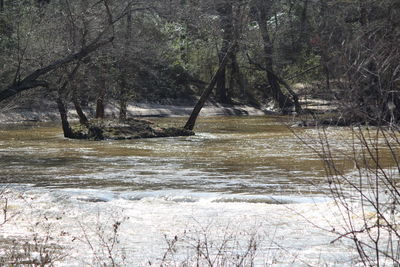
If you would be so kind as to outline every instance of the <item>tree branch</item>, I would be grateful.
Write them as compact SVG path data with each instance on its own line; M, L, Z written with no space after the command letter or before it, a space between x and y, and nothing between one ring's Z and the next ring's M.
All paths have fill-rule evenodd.
M48 83L44 81L37 81L40 77L58 68L74 61L79 60L85 57L99 48L113 41L114 37L111 37L103 41L99 42L97 37L91 44L87 46L82 48L79 52L69 55L52 63L45 67L37 70L30 74L22 80L18 82L12 84L0 92L0 102L15 95L26 90L38 87L47 87Z

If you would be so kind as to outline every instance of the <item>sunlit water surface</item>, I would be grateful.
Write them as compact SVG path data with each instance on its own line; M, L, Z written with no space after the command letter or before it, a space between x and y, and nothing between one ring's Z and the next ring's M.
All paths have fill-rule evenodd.
M119 242L115 257L128 266L142 266L161 261L168 246L165 238L201 236L205 233L218 244L228 231L243 246L251 236L256 236L259 245L256 255L256 265L272 264L277 266L335 264L340 265L352 263L352 252L342 243L329 244L335 238L325 230L316 228L312 223L317 223L322 227L329 230L337 216L331 200L325 196L329 191L320 159L297 138L285 124L291 120L283 117L206 117L199 120L194 137L184 137L100 142L63 139L60 126L46 125L5 126L0 129L0 180L3 190L3 199L8 198L9 214L17 214L0 228L0 234L7 238L29 238L37 234L42 235L51 234L53 240L68 251L58 265L77 266L93 263L94 250L88 247L86 235L95 243L97 226L103 225L108 234L112 233L114 220L123 221L119 230ZM193 244L186 242L187 247L177 251L175 261L180 262L191 256L190 248ZM337 147L342 144L340 140L350 135L344 130L332 128L330 132L337 140ZM184 118L156 119L157 123L183 125ZM296 133L312 138L317 137L316 130L296 128ZM353 168L343 163L343 168Z

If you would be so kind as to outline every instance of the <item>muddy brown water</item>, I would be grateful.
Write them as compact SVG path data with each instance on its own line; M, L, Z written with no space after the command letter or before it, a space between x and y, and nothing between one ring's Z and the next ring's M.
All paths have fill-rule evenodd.
M121 141L103 141L99 142L63 139L59 125L41 124L3 126L0 131L0 156L1 182L13 184L29 184L40 187L75 188L108 188L114 190L135 190L184 189L198 191L215 191L227 193L264 194L291 194L300 191L319 193L320 189L313 186L320 183L323 176L323 169L319 159L294 136L289 128L284 123L286 118L280 117L211 117L200 119L196 129L197 135L192 137L163 138ZM184 125L184 118L165 118L154 120L160 125ZM296 132L304 132L304 129L298 128Z
M325 194L327 189L324 167L319 156L303 143L306 142L319 150L320 131L312 128L290 128L291 118L279 116L259 116L255 117L201 117L195 129L197 134L191 137L162 138L119 141L99 141L71 140L63 138L60 126L52 124L23 124L0 126L0 182L4 184L27 184L38 187L65 188L105 188L114 191L190 190L196 192L216 192L232 194L267 195ZM349 129L332 127L327 130L332 150L343 149L337 156L338 165L344 173L353 169L355 165L340 154L351 146L352 133ZM152 119L160 125L184 126L185 118ZM389 167L390 154L383 152L381 158L386 161ZM305 140L300 140L298 135Z

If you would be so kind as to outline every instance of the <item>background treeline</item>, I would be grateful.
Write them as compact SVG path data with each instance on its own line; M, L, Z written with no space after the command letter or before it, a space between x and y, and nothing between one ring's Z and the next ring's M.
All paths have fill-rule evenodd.
M163 103L192 103L207 85L221 64L223 69L218 73L213 99L221 103L242 103L261 105L273 100L282 112L300 111L299 97L306 95L336 101L348 120L374 123L393 122L400 118L400 1L393 0L197 0L0 0L0 101L14 99L20 92L35 88L41 92L40 96L56 100L60 109L68 103L73 103L78 111L89 105L97 105L96 117L104 116L104 104L108 101L116 101L120 108L120 117L125 118L127 101L149 101Z

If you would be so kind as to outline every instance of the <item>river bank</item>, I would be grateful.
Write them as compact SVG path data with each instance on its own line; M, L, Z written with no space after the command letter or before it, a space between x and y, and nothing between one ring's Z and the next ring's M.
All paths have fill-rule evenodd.
M21 105L1 107L0 122L4 124L23 122L58 122L60 119L56 104L50 101L42 101L41 103L37 103L27 106ZM187 103L180 105L166 105L154 103L129 102L127 109L127 117L189 117L195 104ZM241 116L254 116L270 114L276 113L267 108L260 108L244 105L224 105L216 103L207 103L201 111L200 116L228 116L232 115ZM118 104L114 102L107 104L105 111L106 117L111 118L118 118L119 114ZM71 106L68 114L71 121L78 121L78 116ZM93 117L95 113L94 107L89 107L84 110L88 115Z

